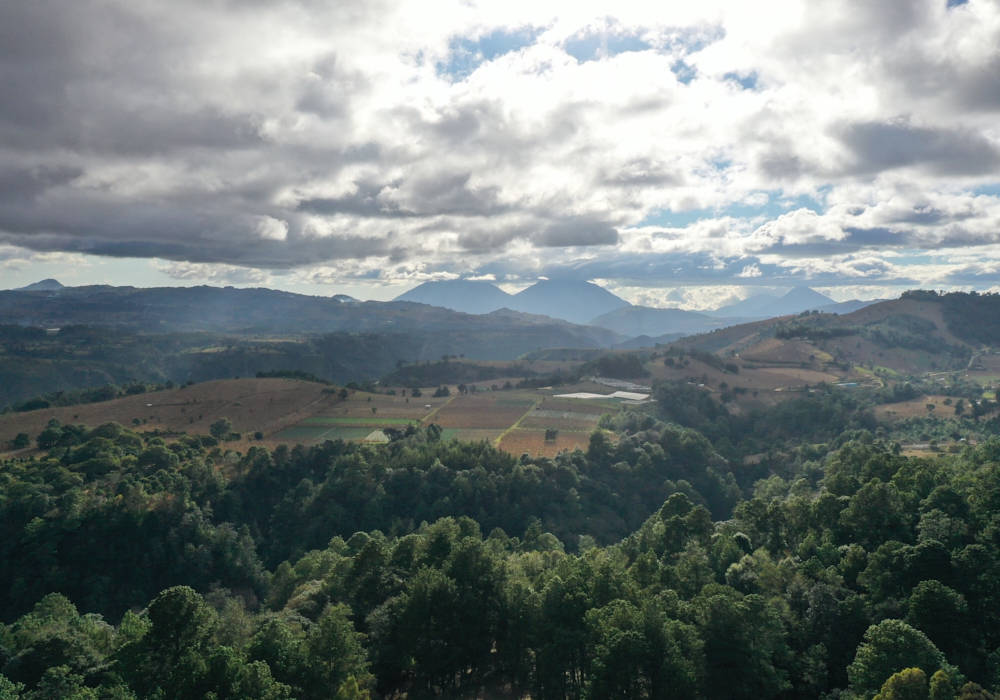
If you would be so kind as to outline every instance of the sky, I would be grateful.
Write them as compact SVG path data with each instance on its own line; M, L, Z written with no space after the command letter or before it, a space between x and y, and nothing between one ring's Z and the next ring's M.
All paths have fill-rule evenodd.
M0 4L0 288L13 288L51 276L67 284L266 286L305 293L387 300L428 279L488 278L513 291L541 277L593 280L637 304L707 309L757 293L807 284L837 299L892 297L909 288L993 290L1000 281L1000 0L719 0L647 2L400 0L36 0Z

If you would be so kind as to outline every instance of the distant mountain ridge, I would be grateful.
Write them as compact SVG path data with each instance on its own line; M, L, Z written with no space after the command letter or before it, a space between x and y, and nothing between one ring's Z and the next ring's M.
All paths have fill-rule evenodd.
M586 324L596 317L631 304L596 284L584 281L542 280L514 295L509 294L488 281L471 280L427 281L393 300L427 304L474 314L487 314L504 308L529 314L559 319L577 324Z
M416 303L343 300L297 294L263 288L240 289L202 286L153 288L91 286L68 287L55 291L0 291L0 324L51 328L86 325L150 333L206 331L216 333L315 335L334 332L412 334L423 345L439 347L441 339L451 337L467 356L479 359L511 359L540 347L608 347L627 339L610 330L520 313L474 315Z
M721 318L770 318L799 313L837 304L834 300L808 287L799 286L792 289L781 297L768 294L762 294L750 297L734 304L718 308L712 311L705 311L705 315Z
M66 287L57 281L57 280L49 278L30 284L14 291L57 291L65 288Z
M512 300L513 304L510 308L527 313L559 318L578 324L585 324L597 317L622 307L630 307L631 304L596 284L580 281L542 280L515 295Z
M443 280L424 283L395 298L394 301L402 301L426 304L472 314L486 314L504 308L511 308L510 304L513 296L488 281L480 280Z
M677 336L708 332L729 325L742 322L742 319L728 319L714 318L701 313L672 308L655 308L634 306L620 308L593 319L589 325L599 326L631 337L650 336L653 342L661 342L659 338L666 335Z

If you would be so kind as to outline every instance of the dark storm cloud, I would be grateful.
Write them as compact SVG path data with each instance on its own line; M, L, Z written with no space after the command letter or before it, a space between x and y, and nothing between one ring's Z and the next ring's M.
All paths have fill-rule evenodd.
M562 222L547 226L540 232L532 236L531 240L540 247L561 247L584 246L613 245L618 242L618 231L602 222L593 220L576 220Z
M65 166L47 167L48 166L22 167L0 166L0 202L6 202L10 204L29 203L51 188L65 185L80 177L83 173L82 169Z
M904 167L919 167L938 175L974 176L997 172L1000 168L1000 147L977 132L964 129L925 128L898 121L894 122L869 122L847 125L840 130L839 138L855 157L849 171L856 174L871 174Z

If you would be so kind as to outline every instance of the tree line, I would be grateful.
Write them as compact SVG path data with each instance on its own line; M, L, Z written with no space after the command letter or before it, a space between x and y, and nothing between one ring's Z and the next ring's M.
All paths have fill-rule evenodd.
M929 459L907 457L863 427L837 432L844 416L818 410L806 423L830 422L831 450L800 454L784 471L752 483L698 431L634 412L606 418L585 449L551 459L509 456L488 444L441 441L439 430L413 430L382 446L330 442L311 448L230 452L189 435L170 443L111 424L90 428L62 426L57 444L41 459L7 460L0 467L0 654L0 698L378 698L405 697L660 698L989 699L1000 678L1000 439Z

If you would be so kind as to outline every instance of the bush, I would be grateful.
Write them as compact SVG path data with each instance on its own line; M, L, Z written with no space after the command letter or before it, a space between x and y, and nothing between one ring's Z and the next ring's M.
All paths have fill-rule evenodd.
M25 412L47 408L51 406L50 402L41 398L36 398L25 401L15 406L15 411L20 412Z
M212 436L219 440L224 440L232 433L233 423L224 417L211 424L209 431Z
M639 356L632 354L626 355L611 355L600 357L593 363L592 368L599 375L612 378L623 379L647 377L651 374L644 368L643 363Z

